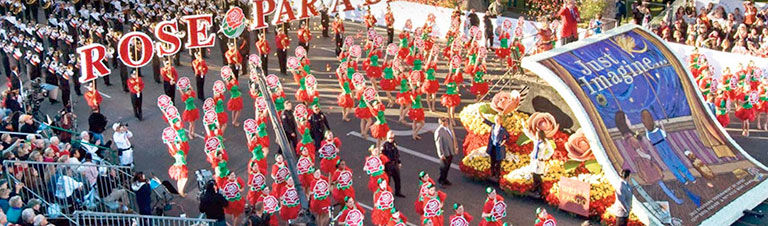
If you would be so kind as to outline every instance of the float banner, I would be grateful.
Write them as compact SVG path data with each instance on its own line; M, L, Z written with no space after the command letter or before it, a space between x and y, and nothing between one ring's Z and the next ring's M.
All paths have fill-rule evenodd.
M590 188L590 184L579 180L567 177L561 177L558 183L558 189L559 208L582 216L589 217Z
M743 210L753 208L768 196L768 185L765 181L766 168L748 155L725 132L705 105L689 74L679 59L658 37L635 25L627 25L602 35L589 38L546 53L524 59L523 67L537 74L553 86L570 106L594 147L599 147L595 154L610 181L617 185L622 170L627 169L632 172L629 183L633 188L634 199L633 212L640 211L641 219L657 224L674 222L686 225L727 225L741 217ZM660 202L669 202L669 213L661 207Z

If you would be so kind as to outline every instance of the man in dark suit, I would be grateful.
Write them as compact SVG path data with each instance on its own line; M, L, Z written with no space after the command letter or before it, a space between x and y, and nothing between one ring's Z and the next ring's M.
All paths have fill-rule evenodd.
M504 144L509 137L509 134L506 130L502 125L501 117L496 116L493 123L485 118L483 122L491 127L491 134L489 137L486 153L490 156L491 160L491 171L493 176L500 176L500 165L501 161L505 158L506 153Z
M447 178L448 173L453 157L456 153L458 149L455 134L453 130L450 126L449 120L446 118L440 118L438 121L440 125L435 131L434 138L438 156L441 159L442 163L440 170L440 175L437 182L444 186L450 186L451 182Z
M292 147L296 147L297 143L296 122L293 113L292 104L286 100L285 105L285 109L282 113L281 118L282 124L287 138L291 143Z

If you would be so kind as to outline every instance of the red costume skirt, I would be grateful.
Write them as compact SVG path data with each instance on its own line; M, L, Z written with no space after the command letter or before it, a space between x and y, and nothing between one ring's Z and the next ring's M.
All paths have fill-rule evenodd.
M512 51L508 48L499 48L498 50L497 48L495 52L498 58L505 58L509 56L511 52Z
M475 95L478 96L484 95L488 92L489 86L487 82L480 83L472 82L472 86L470 88L470 92Z
M257 200L261 197L262 193L261 191L251 191L249 190L247 194L247 203L250 205L255 205L256 202L257 204Z
M281 183L274 183L273 181L272 186L272 190L271 190L272 192L277 191L282 191L282 189L286 186L286 182L285 181Z
M760 112L768 113L768 101L761 101L759 109Z
M188 174L187 166L185 165L173 165L169 168L168 172L170 177L171 178L175 180L186 179Z
M442 215L438 216L428 217L431 221L432 223L433 224L431 225L440 226L444 225L443 221L443 216ZM421 218L422 222L427 219L427 217L423 217L423 213Z
M268 148L270 146L270 142L268 134L267 136L262 137L258 137L257 139L257 143L262 145L263 148Z
M744 121L748 120L749 121L754 121L757 115L756 113L756 109L754 107L749 109L741 108L735 112L735 116L741 120Z
M422 216L424 215L423 208L423 201L419 201L418 198L414 203L414 208L415 212Z
M382 67L378 66L368 66L365 71L366 71L366 76L372 79L377 79L382 77L382 71L383 71Z
M241 97L236 97L238 98L231 98L227 103L227 109L230 111L238 111L242 110L243 106L243 101Z
M407 48L403 48L401 47L398 51L398 56L400 59L404 59L410 54L410 50Z
M331 197L327 197L323 199L317 199L311 198L310 203L310 211L316 215L320 215L327 214L328 212L328 207L330 206L331 202Z
M199 117L199 111L196 107L195 109L189 110L185 110L182 114L182 120L186 122L195 122Z
M334 187L333 191L332 189L332 194L333 198L336 202L337 203L345 203L344 200L344 198L348 196L352 198L355 198L355 193L354 188L351 187L347 189L340 190Z
M396 103L403 106L409 106L411 103L412 102L411 97L412 93L409 91L405 92L402 92L397 94L396 97Z
M245 199L240 198L242 199L235 201L230 201L228 205L225 207L224 212L227 214L232 215L236 217L242 214L244 210L245 203Z
M312 101L306 91L307 90L305 90L300 89L296 91L295 96L296 100L300 102L310 102Z
M382 139L386 137L386 135L389 131L390 130L387 124L386 123L384 124L374 124L371 128L371 136L374 138L378 139Z
M380 209L374 207L371 214L372 220L372 222L376 225L387 225L388 222L391 217L391 210L389 209L380 210Z
M354 102L350 94L346 94L342 93L337 97L337 103L339 107L346 108L353 108L354 106Z
M441 104L445 107L453 107L458 106L461 100L458 94L449 94L451 95L445 94L447 95L443 95L441 99Z
M503 226L503 223L500 221L491 222L487 222L485 219L481 219L481 223L480 221L479 226Z
M723 127L727 127L730 122L730 118L728 114L723 114L725 115L717 115L716 117L718 121Z
M184 152L185 156L188 155L189 147L189 146L188 142L182 142L180 145L180 149Z
M384 172L383 171L381 175L369 177L368 188L371 191L375 193L375 192L379 187L377 181L378 183L378 179L380 179L384 180L388 185L388 177L386 173Z
M336 164L339 159L339 158L338 154L335 158L331 159L329 159L321 158L320 163L320 168L321 172L325 174L329 174L333 173L336 169Z
M221 113L217 113L219 124L222 125L226 124L228 121L228 116L226 112L219 112Z
M399 82L394 79L384 79L380 81L379 85L382 90L387 91L391 91L395 90Z
M411 108L408 112L408 118L415 122L419 122L424 121L424 119L425 117L423 108L416 108L418 109Z
M301 184L304 188L310 188L310 185L312 181L314 178L312 174L310 173L305 173L303 174L298 174L299 180Z
M436 80L427 80L422 87L422 92L428 94L434 94L438 91L439 87L439 82Z
M357 107L356 109L355 107L355 116L361 119L368 119L374 116L372 114L369 109L370 108L361 108Z
M286 206L282 206L280 210L280 218L285 221L291 220L297 218L299 210L301 209L301 206L299 205L295 205L297 206L290 207Z

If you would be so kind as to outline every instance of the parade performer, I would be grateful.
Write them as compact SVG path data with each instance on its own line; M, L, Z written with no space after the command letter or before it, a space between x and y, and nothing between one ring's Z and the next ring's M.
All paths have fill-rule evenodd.
M283 29L277 29L278 31L277 35L275 37L275 42L280 69L281 74L286 74L287 69L286 66L287 55L286 54L287 49L290 48L290 40L286 34L284 33Z
M336 170L333 175L331 179L331 183L334 187L332 191L332 195L334 199L337 203L344 203L345 197L349 197L354 198L355 194L354 188L352 187L353 183L353 175L351 170L346 166L346 162L343 160L339 160L336 165Z
M370 6L368 6L366 15L363 18L364 22L366 26L366 30L370 30L371 29L376 25L377 21L377 20L373 14L371 12Z
M242 62L243 58L238 49L235 41L231 42L228 42L227 45L228 49L225 53L226 62L227 64L231 69L235 78L239 77L241 69L242 69Z
M486 59L482 58L477 61L479 61L478 65L474 68L474 72L470 74L473 75L473 80L470 88L470 92L476 96L475 101L479 101L488 91L489 87L488 83L485 81L484 76L486 72L485 60Z
M380 145L385 138L390 129L385 118L385 108L384 104L378 101L373 101L372 103L373 107L370 109L373 115L375 115L376 121L371 127L371 136L377 139L377 145Z
M470 222L474 219L473 218L469 213L465 212L464 206L463 205L458 203L454 203L453 208L455 212L455 214L450 216L449 219L449 225L452 226L470 226Z
M342 18L337 13L335 17L335 18L331 25L334 33L334 37L336 45L336 49L335 50L336 56L340 56L339 55L343 46L344 40L344 31L345 31L343 22L344 22Z
M162 139L163 137L163 142L167 145L169 154L174 158L174 162L172 166L168 168L169 177L172 179L177 181L177 186L179 194L183 197L185 196L184 190L187 180L188 176L188 170L186 164L186 152L182 149L181 144L181 140L179 137L177 132L171 127L167 127L163 130Z
M127 81L128 87L131 94L131 101L134 113L134 114L140 121L143 120L142 103L142 97L141 93L144 88L144 83L142 79L138 74L138 70L134 70L130 77Z
M714 100L714 102L716 118L721 125L721 126L726 127L727 127L730 122L729 111L730 113L730 102L726 96L722 92L722 90L720 90L719 94Z
M389 2L387 2L386 12L384 17L386 24L386 26L388 41L387 43L393 43L394 31L394 25L395 19L390 6Z
M248 174L249 174L248 187L249 187L247 195L247 203L250 205L254 205L262 197L262 192L265 188L268 189L266 183L266 176L262 172L259 165L254 161L249 161Z
M171 60L166 60L165 66L160 69L160 73L163 77L164 91L165 95L169 96L174 103L175 101L175 95L176 89L175 91L176 86L175 85L178 80L178 73L176 69L171 65Z
M228 119L228 115L225 111L224 97L225 83L220 80L215 80L213 87L213 99L215 104L214 109L217 115L218 122L221 127L221 135L226 131Z
M298 45L303 47L306 51L308 54L309 48L309 42L312 38L311 33L311 29L309 28L309 24L304 21L301 21L299 29L297 31L298 41Z
M264 203L264 210L265 214L269 215L269 222L268 222L270 226L278 226L278 219L277 215L281 208L280 204L280 200L276 198L269 187L265 187L262 191L261 197L256 201Z
M328 209L331 205L331 201L330 184L327 177L323 176L319 170L313 170L312 174L313 176L312 182L308 189L310 189L309 196L310 210L316 217L316 225L326 225L329 220L329 213Z
M401 212L394 207L392 207L390 214L391 216L387 224L385 225L390 226L406 226L407 224L407 219L403 214L402 216Z
M272 189L275 191L282 191L286 184L287 177L290 177L290 172L288 168L285 163L282 155L278 153L279 154L275 154L275 162L271 170L271 176L273 180Z
M412 139L416 140L420 140L421 136L418 135L420 130L424 127L424 121L425 117L424 115L424 111L422 107L422 100L421 96L422 96L421 92L415 87L414 88L413 95L411 95L411 107L409 108L408 115L409 118L412 122ZM413 82L412 85L413 87Z
M406 124L404 119L406 114L410 107L412 98L411 97L411 90L409 85L410 81L410 76L403 76L400 80L399 92L396 96L396 102L399 106L399 117L398 121L404 124Z
M419 177L419 194L417 200L414 202L415 212L419 214L419 215L423 215L424 214L423 209L423 204L424 198L426 195L428 191L429 186L436 184L434 182L426 172L422 171L420 171L418 175Z
M372 109L368 107L367 101L365 96L361 94L362 95L357 95L358 104L355 110L355 116L361 120L360 125L361 135L366 139L368 131L373 123L371 119L373 116Z
M759 99L760 101L759 112L768 114L768 77L763 77L762 79L762 83L759 87L759 92L758 94L760 95ZM768 116L762 126L763 127L759 126L757 127L766 130L768 130ZM760 115L757 116L758 120L758 126L760 123Z
M243 107L243 101L241 95L242 95L239 86L239 82L236 76L237 71L233 71L229 66L223 66L221 69L221 76L226 85L228 92L229 90L230 98L227 103L227 110L232 111L232 124L237 128L240 124L238 121L239 114Z
M262 172L267 172L267 160L266 156L268 156L269 152L268 146L269 142L267 135L266 126L264 122L259 122L256 120L251 119L247 119L244 123L244 128L246 136L247 144L248 149L252 155L249 161L256 162ZM255 112L258 114L258 110Z
M757 110L759 98L757 91L752 91L746 90L741 104L737 110L736 110L734 115L742 121L742 136L749 136L750 129L749 126L750 121L754 121L757 114Z
M310 156L308 151L305 147L301 147L299 157L296 164L296 168L299 179L299 181L303 187L309 187L312 181L313 176L311 172L315 170L313 156Z
M266 28L263 33L259 33L259 38L257 42L255 44L259 54L261 63L261 68L264 73L268 72L268 58L270 50L271 50L269 44L266 39Z
M387 48L384 60L383 67L383 79L379 83L380 89L384 91L387 97L388 102L387 106L392 107L396 99L392 96L391 91L394 91L398 84L394 72L393 66L395 60L387 61L387 57L391 55L393 56L396 55L397 45L392 42Z
M504 204L504 200L501 196L496 193L495 189L488 187L486 189L487 197L484 206L483 205L482 219L479 225L482 226L502 226L504 221L500 218L506 217L506 204Z
M500 46L495 52L498 58L503 59L509 57L511 53L510 44L511 35L509 31L508 30L511 26L511 22L508 18L502 22L502 27L501 25L499 33L500 32L499 36Z
M204 101L204 87L205 77L208 71L208 67L205 61L202 56L202 49L198 49L200 50L195 51L195 58L192 63L192 66L194 71L196 82L197 98Z
M242 179L236 176L234 172L229 171L227 175L227 179L220 185L221 193L229 203L224 209L225 213L232 216L234 220L233 222L241 222L240 218L244 210L245 200L241 197L241 193L244 189L244 183Z
M266 77L267 86L269 87L271 99L274 102L278 115L282 114L282 112L285 108L285 103L286 97L281 85L280 80L276 75L271 74Z
M373 200L374 206L371 217L374 224L383 226L387 224L391 217L391 211L394 207L394 197L390 188L387 181L383 178L379 178L377 181L377 189L374 194Z
M413 44L409 42L409 41L411 37L410 31L412 28L412 23L410 19L407 19L403 29L398 36L399 40L399 47L400 47L398 51L397 56L399 59L405 60L408 55L410 54L410 50L409 47Z
M381 150L372 144L369 148L370 155L366 157L364 165L364 170L366 174L370 176L368 186L369 190L373 192L377 190L378 186L378 179L382 179L388 182L388 178L389 178L384 170L385 168L384 166L389 160L385 155L381 154Z
M425 81L421 89L422 93L426 94L428 107L431 112L435 112L435 106L436 94L439 88L439 83L436 78L435 74L437 67L437 60L438 54L432 54L427 60L427 69L425 73Z
M337 105L342 108L342 121L351 121L348 117L349 112L354 106L354 102L352 98L352 91L350 87L351 83L350 79L345 79L346 75L341 74L337 73L340 85L342 86L342 91L337 98Z
M536 46L537 48L535 53L539 53L547 51L553 49L557 39L553 32L550 28L550 24L548 19L546 17L542 17L541 22L542 20L542 28L536 27L535 23L530 23L538 30L536 36Z
M93 112L99 112L100 110L100 105L103 99L100 93L96 88L94 83L89 84L91 85L86 85L86 87L87 91L84 93L84 97L88 105Z
M441 100L441 104L448 109L448 113L452 126L454 123L454 118L455 107L459 105L461 101L458 92L458 84L462 82L459 70L454 68L455 71L451 72L445 80L446 89L446 93L442 96ZM458 64L454 64L456 58L455 56L451 64L457 68Z
M301 208L299 200L298 192L294 186L294 182L292 177L288 177L286 180L286 184L280 194L281 205L280 216L282 220L287 221L290 226L292 220L296 219Z
M203 106L204 114L203 119L204 127L206 131L206 139L212 137L219 136L223 135L220 128L220 125L218 121L218 116L215 112L214 108L215 108L214 100L212 98L208 98L204 101Z
M320 161L320 170L321 172L329 175L334 172L336 168L335 164L339 161L339 155L341 144L341 142L339 138L333 136L333 134L329 129L325 133L325 139L321 143L319 151Z
M538 207L540 208L537 208L536 213L535 226L546 226L557 225L557 222L555 218L551 215L547 213L546 209L542 208Z
M343 200L344 206L341 210L339 214L335 218L339 225L346 226L362 226L364 222L365 211L361 208L357 202L356 202L354 197L344 197Z
M189 79L186 77L181 77L177 83L178 89L180 91L182 100L185 106L184 111L182 115L182 120L188 123L189 127L189 133L194 135L195 122L200 117L199 112L194 103L195 91L191 87ZM193 136L190 136L190 139L193 139Z
M428 187L428 193L424 196L423 207L423 211L422 220L431 220L434 225L443 226L443 207L446 196L444 192L436 190L435 184L430 184Z

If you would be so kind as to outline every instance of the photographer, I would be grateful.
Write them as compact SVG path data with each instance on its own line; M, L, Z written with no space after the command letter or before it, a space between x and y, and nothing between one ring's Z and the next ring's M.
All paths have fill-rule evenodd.
M269 214L265 214L264 211L263 202L257 202L252 208L249 212L248 224L246 225L253 226L269 226L270 216Z
M217 192L214 180L209 180L206 184L205 189L200 197L199 211L205 214L206 218L215 220L217 221L211 225L216 226L222 226L226 225L226 220L224 212L224 208L228 205L228 203L224 196Z
M128 130L128 125L123 124L119 123L115 123L112 127L114 131L112 138L117 148L121 166L133 166L133 154L132 145L129 139L131 139L133 136L132 132Z

